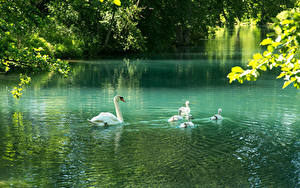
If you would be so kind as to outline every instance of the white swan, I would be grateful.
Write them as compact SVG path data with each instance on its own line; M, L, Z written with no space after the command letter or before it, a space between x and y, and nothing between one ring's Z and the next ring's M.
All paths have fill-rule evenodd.
M187 101L185 102L186 106L187 107L180 107L178 110L178 115L175 115L168 119L168 122L171 122L183 120L183 117L187 117L191 114L190 113L189 101Z
M216 114L211 117L210 116L210 120L222 120L223 118L221 115L222 110L220 107L218 110L218 114Z
M188 117L188 122L181 123L180 126L182 128L187 128L189 126L194 126L194 125L191 121L192 116L190 114Z
M169 121L167 122L172 122L176 121L183 120L183 117L179 115L175 115L173 116L167 120Z
M189 105L189 101L186 101L185 104L186 106L185 107L181 107L178 109L180 117L181 116L189 116L190 114L190 110L191 112Z
M124 122L123 117L121 111L119 107L119 103L118 103L120 100L124 102L125 102L124 98L118 95L114 97L113 100L116 112L117 118L114 114L107 112L102 112L97 116L94 117L90 120L89 121L93 123L101 124L106 126L108 125L112 125L119 124Z

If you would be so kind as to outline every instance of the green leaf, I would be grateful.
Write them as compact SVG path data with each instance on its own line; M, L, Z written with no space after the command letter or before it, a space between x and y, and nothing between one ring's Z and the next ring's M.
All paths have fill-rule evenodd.
M278 33L278 35L282 33L282 29L278 26L277 25L274 29L276 33L277 35Z
M254 59L252 60L248 63L248 66L252 67L254 70L258 65L258 61Z
M262 66L259 68L263 71L266 71L267 69L267 67L266 66Z
M272 55L271 52L265 51L264 50L263 55L264 57L268 57L268 56Z
M288 11L283 11L276 16L279 20L283 20L287 18L288 18Z
M115 0L112 2L118 6L121 6L121 1L119 0Z
M277 79L281 78L287 74L285 72L281 72L279 76L277 76Z
M263 46L266 45L271 44L273 42L271 38L266 38L268 39L265 39L259 44Z
M253 55L253 59L258 60L264 57L259 53L257 53Z
M274 42L273 41L272 46L276 48L278 46L282 43L280 42Z
M283 86L282 89L284 89L285 88L293 82L292 80L287 80L289 81L285 81Z
M237 66L232 68L232 72L237 73L241 73L245 71L241 68L242 67Z
M269 52L273 52L274 51L274 47L270 45L267 47L267 49Z
M289 24L295 22L292 20L284 20L280 23L283 25Z

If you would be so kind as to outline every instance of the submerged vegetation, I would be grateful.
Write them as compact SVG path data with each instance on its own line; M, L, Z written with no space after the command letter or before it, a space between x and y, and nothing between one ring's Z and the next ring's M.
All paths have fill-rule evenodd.
M22 89L30 80L30 75L42 71L57 71L66 76L69 70L68 62L59 59L94 57L112 54L133 53L157 51L166 51L174 49L179 46L197 46L202 39L213 36L217 27L232 26L238 23L252 23L263 25L267 23L280 12L295 7L296 0L281 1L277 0L271 2L266 0L260 1L252 0L238 1L234 0L226 1L213 0L209 1L202 0L198 1L167 1L113 0L67 0L63 1L57 0L31 0L5 1L1 0L0 5L0 71L7 73L13 71L23 73L20 77L20 84L11 92L18 98L21 94Z

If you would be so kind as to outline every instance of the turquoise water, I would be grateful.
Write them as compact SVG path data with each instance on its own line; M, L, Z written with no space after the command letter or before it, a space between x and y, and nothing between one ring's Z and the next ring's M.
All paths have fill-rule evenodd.
M300 187L300 181L300 92L291 87L281 90L282 80L274 80L276 72L265 74L256 83L236 84L229 84L226 76L233 65L245 65L252 54L261 50L258 46L261 34L259 30L246 28L234 33L223 32L214 40L204 41L201 48L180 53L162 54L136 58L91 60L72 63L72 71L67 79L53 73L36 75L33 79L31 87L27 88L21 100L13 99L9 91L16 82L16 75L0 76L0 187L217 187ZM115 114L112 98L117 94L122 95L127 103L119 103L126 123L107 127L93 125L86 120L103 112L111 112ZM194 126L185 129L179 127L179 123L167 123L168 118L177 113L177 109L182 106L186 100L190 100ZM209 120L209 117L216 113L218 108L222 108L224 120L218 122Z

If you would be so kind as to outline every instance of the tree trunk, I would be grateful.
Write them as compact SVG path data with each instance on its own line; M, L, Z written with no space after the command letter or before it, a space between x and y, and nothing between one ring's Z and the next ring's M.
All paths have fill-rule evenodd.
M107 34L105 40L104 47L106 47L109 41L112 30L112 27L114 22L115 12L117 11L113 10L113 14L111 20L108 33Z

